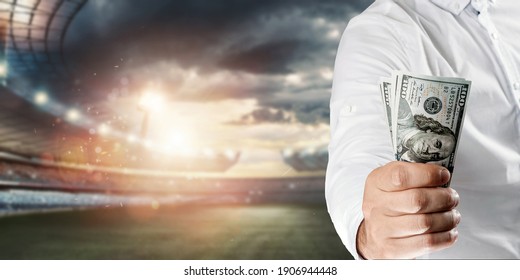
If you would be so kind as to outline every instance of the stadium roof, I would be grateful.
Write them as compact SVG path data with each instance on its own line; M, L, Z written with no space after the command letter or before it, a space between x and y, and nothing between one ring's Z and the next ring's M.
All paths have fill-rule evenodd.
M24 155L59 154L63 146L58 139L67 139L68 134L77 137L88 135L86 130L63 122L58 118L38 108L29 101L32 97L37 86L44 86L52 80L61 79L66 76L68 72L63 56L63 48L64 38L68 27L74 17L87 0L1 0L0 5L0 44L2 51L0 55L0 62L6 67L4 75L0 78L4 84L0 89L0 149Z
M5 54L9 67L9 76L13 78L30 76L33 80L37 75L41 79L57 78L67 74L66 64L63 55L63 47L66 32L72 20L86 2L86 0L3 0L0 4L0 19L1 33L5 50Z

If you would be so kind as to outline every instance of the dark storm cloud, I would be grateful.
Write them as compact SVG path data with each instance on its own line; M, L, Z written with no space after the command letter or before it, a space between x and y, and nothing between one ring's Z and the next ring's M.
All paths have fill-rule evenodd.
M274 41L265 43L246 49L240 49L235 53L231 53L226 57L220 61L219 65L228 69L239 70L256 73L269 73L278 74L291 72L291 69L288 68L288 64L293 60L299 48L301 48L304 44L298 40L284 40L280 41Z
M295 116L298 121L302 123L310 124L325 123L329 123L330 110L328 104L300 104L293 107L293 111L295 112Z
M199 66L210 69L213 64L220 62L219 66L228 65L234 69L237 65L236 57L252 60L251 55L258 53L267 56L266 65L273 65L278 61L284 62L280 69L288 69L292 58L297 59L297 52L307 52L309 45L318 44L329 49L338 42L317 42L320 38L319 30L309 29L308 20L319 16L329 22L345 23L350 12L358 12L367 5L368 1L359 0L355 1L329 0L322 1L308 0L273 0L257 1L223 0L162 1L122 0L90 0L74 21L68 33L67 48L72 62L83 62L102 69L104 64L115 63L122 57L131 57L134 66L171 58L187 66ZM253 73L257 71L257 65L243 63L239 68L247 71L251 65ZM278 74L279 68L267 67ZM286 59L288 51L294 52ZM272 50L265 49L272 46Z
M368 0L270 0L258 1L230 0L152 1L132 0L89 0L83 9L73 21L66 38L66 58L82 82L84 92L91 92L89 98L96 98L95 92L102 92L112 88L124 76L128 76L133 87L140 87L152 78L174 88L180 87L184 80L173 76L163 69L172 66L182 69L196 69L203 81L216 73L224 71L256 75L256 79L238 80L230 85L216 83L192 95L184 95L182 99L205 101L222 99L253 98L264 108L282 108L293 111L297 119L302 122L323 122L328 106L325 101L330 91L330 81L324 81L318 72L322 68L332 68L336 49L339 40L333 32L341 32L351 16L357 14L372 2ZM305 78L297 85L286 84L284 74L299 73ZM306 105L286 107L287 102ZM172 94L182 94L178 91L172 90ZM286 97L291 92L294 98ZM161 63L165 67L155 67Z
M237 120L229 122L229 124L238 125L245 125L269 123L292 123L297 122L307 124L328 124L330 112L328 103L310 102L304 103L300 102L296 103L292 102L279 102L277 103L265 104L263 107L256 109L249 113L242 116Z
M255 110L248 114L242 116L239 120L230 122L229 124L240 125L246 125L268 123L290 123L292 120L291 116L286 111L279 109L265 108L261 108Z
M331 0L327 1L301 0L297 1L285 0L246 1L236 0L152 1L130 0L90 0L74 21L69 32L67 40L67 48L72 55L71 60L85 61L96 64L111 61L116 61L123 55L141 54L133 59L148 62L159 59L172 58L187 65L209 64L219 61L227 61L240 54L244 55L249 51L280 41L291 42L290 49L297 50L299 46L306 45L313 41L301 39L317 39L319 34L313 34L315 30L308 30L303 23L311 17L322 17L329 21L338 21L345 22L349 11L355 11L367 1L349 1ZM285 59L287 45L281 44L272 46L281 50L272 49L279 55L268 57L269 61L283 59L290 64L290 60ZM283 22L283 18L292 17L289 22ZM99 59L88 60L83 55ZM279 32L268 31L275 27Z

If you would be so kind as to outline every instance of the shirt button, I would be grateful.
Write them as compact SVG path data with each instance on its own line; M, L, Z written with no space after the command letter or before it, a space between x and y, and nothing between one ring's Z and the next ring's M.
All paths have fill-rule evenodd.
M340 114L344 116L346 115L350 115L352 113L356 112L356 106L352 106L346 105L348 106L343 107L341 110Z
M515 82L513 85L514 90L519 90L520 88L520 83L519 82Z
M492 32L494 33L491 33L491 36L493 40L497 40L498 38L498 34L496 32Z

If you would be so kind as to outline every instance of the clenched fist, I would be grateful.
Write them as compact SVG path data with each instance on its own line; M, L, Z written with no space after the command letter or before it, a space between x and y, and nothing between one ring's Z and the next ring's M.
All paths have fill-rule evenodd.
M459 197L456 191L450 188L439 187L450 181L450 173L445 167L430 164L399 162L392 162L374 170L367 177L362 207L364 219L359 228L357 238L358 253L366 259L403 258L413 258L451 246L456 241L458 234L456 227L460 221L460 213L454 209L459 204Z

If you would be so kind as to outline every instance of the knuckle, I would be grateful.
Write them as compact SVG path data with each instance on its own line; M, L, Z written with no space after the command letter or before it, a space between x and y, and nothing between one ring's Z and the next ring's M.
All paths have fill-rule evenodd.
M406 167L404 165L396 163L392 165L391 173L392 181L392 182L395 186L400 187L404 185L406 185L408 179L408 175Z
M426 179L428 183L428 184L432 185L436 185L438 183L439 179L437 168L431 168L426 172L425 173Z
M422 214L424 215L420 215L417 219L417 230L421 232L422 233L426 232L432 229L433 225L433 219L432 215L428 214Z
M381 176L383 168L384 167L380 167L373 169L367 176L365 182L365 187L364 185L365 192L377 189L380 187Z
M373 182L373 181L377 182L377 180L381 175L387 167L385 167L389 165L392 163L388 163L388 164L381 166L375 168L371 170L367 177L367 181Z
M418 213L425 209L428 203L428 198L426 194L420 189L413 189L415 190L411 190L410 200L411 210L414 213Z
M375 168L377 169L372 170L368 175L365 182L365 189L371 188L371 187L375 186L374 182L378 172L379 168Z

